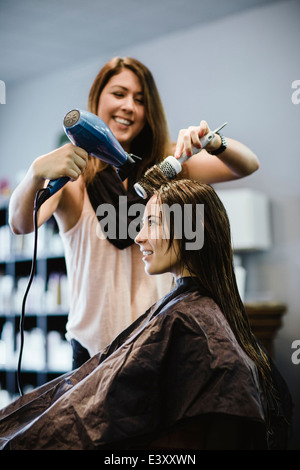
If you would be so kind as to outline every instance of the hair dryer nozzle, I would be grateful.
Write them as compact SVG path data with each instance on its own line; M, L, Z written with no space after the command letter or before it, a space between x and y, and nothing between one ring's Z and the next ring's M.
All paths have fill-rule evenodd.
M132 154L127 154L127 160L125 164L123 164L123 166L116 168L117 173L122 181L123 181L129 177L133 170L136 162L136 160L141 160L141 158L136 156Z

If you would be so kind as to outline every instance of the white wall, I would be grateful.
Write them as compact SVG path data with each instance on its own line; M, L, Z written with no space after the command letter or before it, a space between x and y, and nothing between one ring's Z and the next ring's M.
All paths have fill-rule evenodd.
M213 23L172 34L156 40L123 50L116 50L114 55L132 55L148 65L155 77L166 109L172 135L175 140L179 129L206 119L212 128L227 120L226 134L247 144L259 155L261 169L246 179L220 186L257 188L265 192L271 201L274 244L269 252L245 257L248 270L248 297L282 301L288 305L288 310L275 344L275 360L289 383L296 406L296 420L300 423L300 365L291 363L292 341L300 338L300 224L299 220L300 196L300 151L299 140L300 106L292 103L292 81L299 79L300 3L296 0L289 0L235 15ZM74 64L73 68L42 76L28 83L19 83L12 88L7 84L6 105L0 108L0 175L13 178L22 169L26 169L34 158L55 148L59 134L62 130L62 120L65 113L74 107L85 108L89 88L97 71L109 58L100 56L86 63ZM300 448L299 437L295 436L292 444ZM299 423L294 432L299 433Z

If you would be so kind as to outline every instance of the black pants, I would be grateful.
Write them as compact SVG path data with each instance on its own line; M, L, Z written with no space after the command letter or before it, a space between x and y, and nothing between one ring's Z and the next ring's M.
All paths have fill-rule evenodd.
M85 363L89 358L90 360L90 355L86 349L77 341L77 340L73 339L71 341L71 345L73 350L73 354L72 365L73 370L77 369L79 367Z

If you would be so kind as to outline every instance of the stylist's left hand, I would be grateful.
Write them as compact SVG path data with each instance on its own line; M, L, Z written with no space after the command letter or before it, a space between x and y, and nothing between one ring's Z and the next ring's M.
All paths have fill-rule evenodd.
M209 133L210 129L206 121L202 119L199 126L191 126L186 129L181 129L179 132L176 145L174 154L175 158L179 158L184 152L189 157L191 156L194 150L193 147L197 149L201 150L201 145L200 138ZM206 146L207 150L214 149L216 144L218 143L214 141L219 139L219 136L216 135L212 141Z

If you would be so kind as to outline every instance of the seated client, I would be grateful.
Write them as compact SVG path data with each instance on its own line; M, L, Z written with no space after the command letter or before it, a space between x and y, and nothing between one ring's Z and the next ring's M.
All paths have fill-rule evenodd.
M149 309L109 345L79 368L56 379L19 398L0 412L0 448L11 449L226 449L267 449L270 445L269 436L273 435L271 415L278 402L276 387L272 380L272 367L268 358L252 334L244 307L239 295L234 272L229 223L225 209L211 186L188 180L164 182L153 193L146 206L142 227L135 240L141 249L146 271L149 275L170 272L174 275L174 289Z

